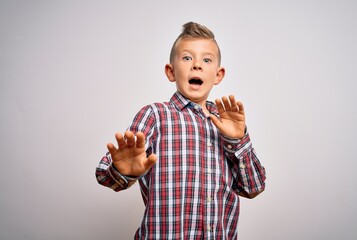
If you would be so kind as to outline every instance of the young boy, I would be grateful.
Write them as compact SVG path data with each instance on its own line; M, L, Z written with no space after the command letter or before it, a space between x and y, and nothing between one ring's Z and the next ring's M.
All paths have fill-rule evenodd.
M119 148L110 143L106 146L109 151L102 159L96 171L96 176L99 183L116 191L124 190L139 181L143 200L146 207L141 225L135 235L135 239L236 239L239 210L239 196L253 198L265 189L265 169L260 163L253 148L246 127L243 104L235 100L233 95L216 100L215 104L207 100L212 87L220 83L225 75L225 69L220 66L221 54L213 33L205 27L196 23L190 22L183 25L183 31L174 42L170 56L170 63L165 66L165 72L169 81L176 83L177 90L169 102L151 104L142 108L137 114L125 134L117 133L115 137Z

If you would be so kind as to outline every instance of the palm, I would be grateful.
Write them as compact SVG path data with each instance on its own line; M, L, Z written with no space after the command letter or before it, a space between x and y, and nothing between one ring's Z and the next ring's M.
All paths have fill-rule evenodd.
M144 160L146 159L146 155L145 151L141 151L141 150L142 149L133 147L131 148L126 147L125 149L121 150L119 149L112 157L112 159L115 159L114 163L118 171L124 175L129 175L138 176L145 171L143 164Z
M137 133L136 136L131 132L125 132L125 138L119 133L116 134L116 138L118 143L118 148L115 148L113 144L108 144L108 149L112 157L113 163L114 165L121 174L129 176L140 176L144 174L154 164L156 160L156 156L153 154L148 157L146 156L145 145L145 136L141 133Z

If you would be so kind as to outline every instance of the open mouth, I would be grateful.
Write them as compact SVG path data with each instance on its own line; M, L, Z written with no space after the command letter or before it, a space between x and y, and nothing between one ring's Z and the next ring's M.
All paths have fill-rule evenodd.
M200 79L197 78L193 78L189 80L189 84L194 85L202 85L203 81Z

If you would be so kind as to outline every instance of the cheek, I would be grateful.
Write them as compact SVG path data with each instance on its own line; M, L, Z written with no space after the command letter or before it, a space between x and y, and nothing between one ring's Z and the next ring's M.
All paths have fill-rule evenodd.
M181 68L179 70L178 68L175 72L176 79L177 78L184 78L186 76L186 72Z

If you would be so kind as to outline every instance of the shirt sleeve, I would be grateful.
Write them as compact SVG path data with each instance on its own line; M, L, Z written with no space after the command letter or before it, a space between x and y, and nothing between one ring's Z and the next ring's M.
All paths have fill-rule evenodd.
M110 188L117 192L126 189L130 187L139 179L143 176L137 178L133 178L120 174L112 163L112 159L110 153L107 153L101 160L98 165L96 169L96 178L99 184ZM153 137L153 132L155 121L155 117L152 110L151 106L146 106L141 109L137 114L128 129L129 130L135 133L139 131L144 133L146 140L146 149L148 156L151 152L151 144Z
M265 168L261 164L252 145L248 131L242 139L235 139L222 136L225 153L231 164L231 170L235 181L233 187L237 189L238 194L245 197L253 194L257 195L265 189L265 183L266 175Z

